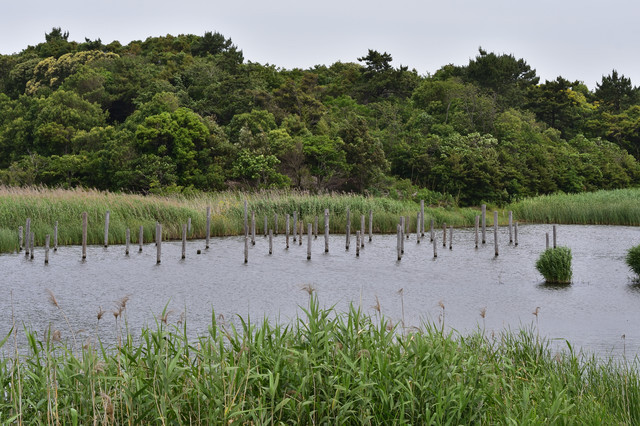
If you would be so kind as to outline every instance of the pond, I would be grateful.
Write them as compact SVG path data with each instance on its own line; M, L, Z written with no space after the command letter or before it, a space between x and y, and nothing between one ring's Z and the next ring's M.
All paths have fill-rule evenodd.
M377 300L382 314L395 324L403 322L408 327L430 322L465 333L484 328L486 333L528 327L562 347L566 338L576 348L603 356L636 356L640 349L640 288L624 261L628 249L640 243L640 227L558 225L557 244L570 247L573 254L573 283L565 286L545 285L534 263L545 247L545 233L552 233L551 225L520 225L517 245L509 244L507 227L499 228L500 256L494 256L493 232L487 232L487 243L475 249L474 229L454 229L452 250L441 245L442 231L437 232L438 255L436 259L427 234L419 245L413 233L406 242L402 261L396 261L396 235L374 235L356 258L354 235L349 252L345 250L345 235L330 235L330 251L325 254L322 234L313 243L311 260L307 260L307 241L285 248L285 235L274 237L274 254L268 255L268 238L256 236L256 246L250 246L248 263L244 264L244 242L242 237L214 238L206 251L202 240L188 241L186 260L181 260L181 242L162 242L162 263L157 266L155 245L145 245L141 254L135 245L127 257L122 246L89 246L86 261L81 261L81 246L65 246L50 254L50 264L44 265L44 249L36 248L34 261L22 253L0 255L0 333L3 338L14 324L42 333L49 328L60 330L63 340L75 335L78 342L97 337L110 346L125 323L134 336L143 325L154 326L166 309L168 322L176 325L185 315L189 335L205 334L213 313L228 322L238 324L238 315L258 323L265 318L282 323L294 321L308 301L307 284L314 288L322 306L344 311L352 304L377 317ZM117 321L113 313L125 297L127 306ZM100 308L106 311L100 322L96 317ZM56 297L58 308L50 300L49 291Z

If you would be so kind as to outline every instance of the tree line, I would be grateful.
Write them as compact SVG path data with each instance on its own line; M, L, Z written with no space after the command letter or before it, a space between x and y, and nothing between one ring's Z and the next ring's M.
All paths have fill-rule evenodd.
M633 186L640 182L640 90L615 69L591 90L585 84L560 77L542 83L535 70L522 58L480 50L465 66L446 65L426 76L402 66L393 67L391 54L370 50L355 62L318 65L309 69L285 69L244 60L242 51L228 38L216 32L194 35L153 37L123 45L116 41L105 45L100 40L70 41L68 33L54 27L43 42L13 55L0 55L0 183L7 185L85 186L99 189L143 193L191 192L230 189L297 188L318 192L333 190L425 198L430 203L477 204L481 202L505 203L524 197L563 191L568 193Z

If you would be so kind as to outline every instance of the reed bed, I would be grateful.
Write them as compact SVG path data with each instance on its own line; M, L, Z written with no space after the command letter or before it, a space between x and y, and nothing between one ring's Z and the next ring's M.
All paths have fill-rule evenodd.
M61 189L0 187L0 252L11 252L19 250L18 227L25 226L26 218L31 218L31 228L35 235L35 246L43 246L46 233L52 235L55 222L59 224L59 245L80 244L82 236L81 214L86 211L88 215L88 244L103 244L105 212L110 210L109 244L121 244L125 242L125 230L130 227L132 244L138 243L138 226L144 226L144 242L152 242L157 221L163 225L163 239L181 239L181 225L192 219L192 228L189 238L204 238L206 234L206 208L211 207L211 236L240 235L244 229L244 201L247 201L249 211L255 211L258 230L262 229L266 214L269 228L275 227L275 215L278 214L278 232L284 233L286 214L291 214L295 211L305 223L311 223L319 215L319 226L322 231L324 210L330 209L330 232L335 233L345 232L346 224L346 209L350 208L352 225L356 229L360 215L365 215L368 223L369 209L374 213L374 233L395 233L399 215L410 217L411 227L414 233L419 205L412 201L401 201L348 194L313 195L305 192L264 191L252 193L226 192L194 195L152 196L113 193L82 189L65 190ZM478 211L471 209L434 207L425 209L425 220L428 224L432 217L437 224L444 222L454 226L471 226Z
M78 353L51 333L41 336L26 330L29 346L27 354L11 348L11 333L0 345L5 355L0 358L0 423L92 424L268 424L281 423L304 424L638 424L640 420L640 382L636 363L597 360L574 353L569 344L567 352L555 355L531 328L489 336L480 330L468 336L444 332L444 327L428 324L409 329L392 325L381 315L368 316L355 306L343 314L321 306L312 290L309 303L298 320L290 324L253 323L248 319L240 319L238 330L213 314L207 335L189 341L186 324L167 324L165 314L157 322L156 329L143 329L135 340L128 332L116 348L86 345Z
M632 188L628 189L606 190L589 193L545 195L517 202L508 207L521 220L536 223L591 224L604 225L619 225L636 226L640 225L640 188Z

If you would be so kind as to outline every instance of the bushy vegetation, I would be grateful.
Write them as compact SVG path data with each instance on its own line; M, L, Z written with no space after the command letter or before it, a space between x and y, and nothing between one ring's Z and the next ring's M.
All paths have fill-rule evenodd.
M26 330L29 346L18 356L5 339L0 364L0 419L3 423L100 424L151 423L174 424L265 424L269 423L330 424L637 424L640 420L640 384L637 365L584 357L570 351L555 355L546 342L537 338L533 329L504 333L489 338L480 331L467 336L443 333L442 328L427 324L410 330L388 324L384 317L372 317L353 307L346 313L321 308L314 294L300 319L289 325L256 324L244 318L238 331L213 314L208 334L194 340L188 340L185 323L173 325L160 318L155 329L145 329L135 339L128 333L115 348L107 349L95 342L80 349L62 341L54 330L43 337Z
M640 245L630 248L625 259L627 264L630 268L636 275L640 277Z
M541 254L536 263L536 267L545 279L547 283L556 284L567 284L571 282L572 274L572 254L570 248L566 247L556 247L547 249Z
M466 66L446 65L427 76L393 63L391 54L370 50L356 61L291 70L245 61L241 50L220 33L155 37L122 45L117 40L105 46L99 39L76 43L61 28L53 28L41 43L13 55L0 55L0 184L82 187L143 193L189 192L195 190L290 188L315 192L342 191L385 195L408 190L411 194L423 191L421 199L448 199L461 205L500 204L539 194L568 193L625 187L640 184L640 101L638 88L614 69L592 92L583 83L562 78L541 83L535 71L525 60L481 50Z

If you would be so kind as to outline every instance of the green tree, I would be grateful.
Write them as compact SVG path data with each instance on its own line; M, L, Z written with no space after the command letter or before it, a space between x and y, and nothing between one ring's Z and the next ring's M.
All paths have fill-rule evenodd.
M625 110L640 100L640 89L631 85L631 80L623 75L619 75L615 68L609 76L603 76L601 82L596 84L596 88L594 93L594 97L598 102L599 107L603 110L614 114L618 114Z

